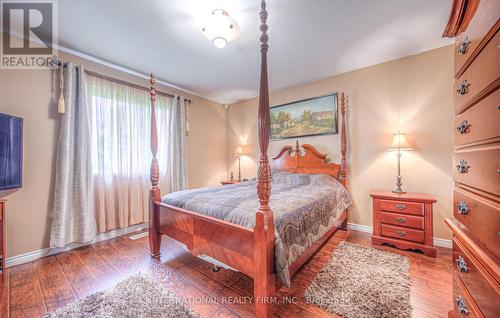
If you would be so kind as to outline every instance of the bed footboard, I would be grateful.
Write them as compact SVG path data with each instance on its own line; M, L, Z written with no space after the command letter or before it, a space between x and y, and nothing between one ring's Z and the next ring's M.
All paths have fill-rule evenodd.
M251 277L255 277L254 268L254 231L244 227L218 219L189 211L159 202L153 202L154 208L154 214L152 219L158 221L151 224L150 233L153 232L154 238L157 242L158 250L155 256L159 256L160 237L156 237L156 233L166 235L184 244L191 254L196 256L203 254L218 260L242 272ZM155 251L152 251L151 255L155 255Z
M257 317L265 317L269 314L271 298L275 295L274 245L275 235L273 221L266 217L270 214L257 212L256 217L256 224L253 230L239 225L172 206L167 204L152 200L150 220L150 240L151 256L160 257L161 235L166 235L185 245L188 250L195 256L203 254L218 260L253 278L254 282L254 300Z

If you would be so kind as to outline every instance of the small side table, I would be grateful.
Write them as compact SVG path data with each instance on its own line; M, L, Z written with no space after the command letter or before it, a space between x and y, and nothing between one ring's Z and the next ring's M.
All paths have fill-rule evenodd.
M225 180L220 182L222 186L223 185L226 185L235 184L239 182L240 181L234 180Z
M373 202L373 229L372 244L377 245L388 244L403 250L419 250L428 256L436 257L436 249L433 243L433 204L437 200L428 194L416 193L397 194L392 192L375 190L370 192Z

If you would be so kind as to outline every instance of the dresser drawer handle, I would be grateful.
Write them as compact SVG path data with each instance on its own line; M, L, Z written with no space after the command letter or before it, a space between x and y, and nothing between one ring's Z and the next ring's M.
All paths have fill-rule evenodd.
M395 220L400 223L405 223L407 220L404 218L396 218Z
M469 130L470 125L467 120L463 120L459 126L457 126L457 129L460 134L464 134L470 131Z
M467 161L463 159L462 159L457 166L456 166L459 173L467 173L470 166L469 166Z
M467 264L462 256L458 256L458 257L455 261L457 269L461 272L466 273L469 271Z
M470 212L470 208L469 207L465 201L460 201L457 205L457 212L462 215L466 215Z
M468 315L468 309L464 299L462 296L459 296L455 301L459 310L462 315Z
M466 53L467 52L468 46L471 42L468 39L468 37L465 37L460 43L458 47L457 52L460 55L462 55Z
M400 231L399 229L397 232L396 230L396 234L397 234L402 237L406 236L407 233L404 231Z
M406 205L402 204L396 204L395 207L396 208L400 210L402 210L406 209Z
M459 88L456 90L458 94L463 95L467 94L469 85L470 85L466 79L460 83L460 84Z

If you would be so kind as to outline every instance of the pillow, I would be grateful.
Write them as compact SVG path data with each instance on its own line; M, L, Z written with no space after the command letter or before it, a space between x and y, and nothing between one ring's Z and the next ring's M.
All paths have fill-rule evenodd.
M276 172L272 172L272 182L277 184L298 185L305 185L310 183L311 181L311 176L307 174L301 174L278 171L274 171Z

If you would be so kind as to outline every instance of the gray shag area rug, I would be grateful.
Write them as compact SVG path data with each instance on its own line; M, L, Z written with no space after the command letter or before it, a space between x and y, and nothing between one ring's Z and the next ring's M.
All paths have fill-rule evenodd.
M137 318L155 317L162 318L178 317L182 318L193 317L199 317L199 315L190 310L189 307L173 294L165 289L148 277L139 273L119 283L111 289L104 291L95 293L75 302L62 307L53 312L46 315L45 318L85 318L89 317L108 318L124 317Z
M411 317L412 308L410 301L410 293L411 281L409 273L409 262L407 258L397 254L342 241L336 248L331 258L308 287L304 295L306 301L317 305L332 313L348 318L364 318L389 317L402 318Z

